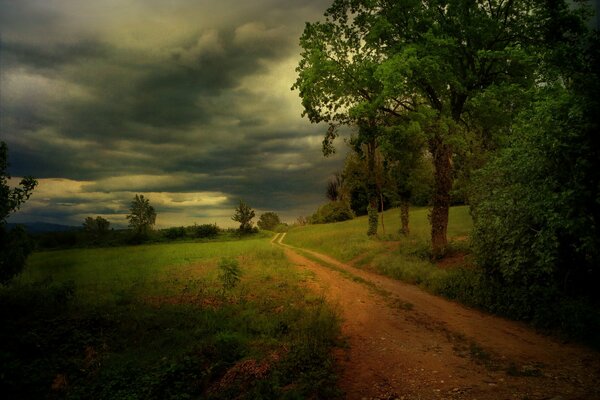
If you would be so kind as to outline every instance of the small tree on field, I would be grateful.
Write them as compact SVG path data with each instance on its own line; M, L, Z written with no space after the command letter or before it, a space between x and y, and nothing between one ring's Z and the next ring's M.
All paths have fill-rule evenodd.
M8 149L6 143L0 141L0 284L8 283L13 277L21 272L25 264L26 258L32 250L28 237L24 229L20 228L14 229L9 232L6 227L6 221L9 214L19 209L22 204L31 196L33 190L38 183L33 177L26 177L21 180L19 187L11 188L7 185L10 177L7 171L8 165Z
M156 213L153 207L150 205L149 200L142 195L135 195L135 197L131 204L130 209L131 214L127 216L129 223L129 227L133 229L136 236L145 237L152 228L155 223L156 217Z
M255 217L255 211L242 200L240 200L239 206L235 208L235 213L232 217L232 220L240 223L239 232L252 232L252 224L251 220Z
M258 227L263 230L274 230L277 226L281 224L280 217L274 212L267 212L260 215L259 220L257 223Z

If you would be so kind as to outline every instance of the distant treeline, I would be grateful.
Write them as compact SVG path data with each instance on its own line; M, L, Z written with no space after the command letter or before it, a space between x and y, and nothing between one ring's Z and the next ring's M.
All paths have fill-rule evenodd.
M128 229L112 229L101 232L91 232L84 229L75 229L67 231L35 233L29 234L37 249L58 249L82 247L107 247L146 243L158 243L179 240L236 240L243 234L237 229L223 229L214 224L200 224L202 225L183 226L149 231L145 236L141 236ZM259 229L255 228L251 231L244 234L252 234L257 233Z

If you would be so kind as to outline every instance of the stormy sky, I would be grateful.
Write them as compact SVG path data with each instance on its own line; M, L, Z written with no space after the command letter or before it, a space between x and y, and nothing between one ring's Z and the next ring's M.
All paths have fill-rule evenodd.
M86 216L104 216L115 225L125 226L129 205L136 192L146 195L157 210L159 227L217 222L221 226L232 226L231 216L238 200L242 198L258 212L275 211L291 223L298 215L307 215L324 201L325 180L342 167L344 144L338 141L338 156L323 158L320 148L325 126L312 125L303 117L298 93L290 91L300 53L298 41L306 21L320 20L331 0L101 0L0 0L0 139L8 143L11 175L14 183L21 176L32 175L41 182L30 200L10 221L16 222L37 221L80 225Z

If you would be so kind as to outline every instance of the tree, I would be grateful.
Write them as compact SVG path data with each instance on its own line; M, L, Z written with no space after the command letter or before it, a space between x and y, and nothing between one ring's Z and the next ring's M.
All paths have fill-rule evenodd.
M31 177L25 177L20 182L19 187L13 188L9 188L8 181L11 177L8 173L8 148L5 142L0 142L0 284L7 284L12 278L20 273L24 267L27 256L31 253L32 247L25 231L21 227L8 231L6 225L8 216L19 209L23 203L29 199L37 183L35 179Z
M338 125L345 125L357 128L357 133L353 139L353 146L357 152L365 151L366 163L367 208L370 215L368 234L373 236L377 231L377 213L380 196L378 192L375 173L376 153L382 133L381 126L394 123L393 119L403 117L397 110L401 101L397 99L388 99L383 96L383 85L377 79L375 74L379 61L379 55L374 51L364 46L364 37L352 26L339 21L327 14L326 22L308 23L300 40L303 49L302 58L297 69L298 77L292 88L298 90L304 109L303 114L313 123L327 122L329 126L323 141L323 152L326 157L336 151L332 144L338 135Z
M243 233L248 233L252 231L252 224L251 220L255 217L255 211L242 200L240 200L238 207L235 208L235 213L232 217L232 220L240 223L239 231Z
M516 133L505 147L477 175L471 196L474 225L473 245L476 257L487 273L507 287L520 287L523 294L518 297L522 310L530 310L533 304L543 304L555 311L559 293L575 297L587 297L599 302L600 268L600 191L599 125L597 114L600 107L600 37L597 32L588 32L583 22L563 4L550 9L551 17L547 34L551 45L546 51L544 70L544 84L534 89L534 100L520 116L513 129Z
M431 217L431 237L434 256L443 255L447 244L447 224L453 178L452 157L466 131L470 130L470 107L478 98L490 91L497 93L497 88L513 88L515 92L532 84L534 64L531 55L540 38L538 27L542 25L543 2L535 0L471 2L459 0L398 1L383 0L335 0L327 11L325 23L307 24L301 42L304 51L298 68L299 78L295 86L299 88L307 116L314 122L331 120L352 121L359 111L366 111L377 125L391 126L416 120L427 138L427 144L433 159L435 179ZM326 135L325 143L332 135Z
M260 215L259 220L257 223L258 227L263 230L274 230L277 226L281 224L280 217L274 212L267 212Z
M96 218L90 217L86 217L83 224L84 231L94 237L98 237L102 236L108 232L110 226L110 222L101 216L97 216Z
M425 155L425 141L423 137L420 133L420 128L415 124L411 124L407 126L399 126L393 127L387 130L384 144L382 147L382 151L386 158L388 166L386 169L391 177L394 186L393 190L397 198L400 208L400 212L401 226L400 233L404 235L408 235L410 231L409 224L409 210L415 188L415 175L423 164L423 159Z
M131 203L130 208L130 214L126 216L129 221L129 227L132 228L137 237L146 237L154 224L156 219L156 213L154 209L150 204L149 200L142 195L138 195L136 194L134 199Z

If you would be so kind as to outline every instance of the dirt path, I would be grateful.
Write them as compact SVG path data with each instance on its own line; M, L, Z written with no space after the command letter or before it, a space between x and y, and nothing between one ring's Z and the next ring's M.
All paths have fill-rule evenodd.
M293 247L282 243L285 233L276 237L275 243L283 246L287 256L296 265L314 273L315 279L310 285L312 289L322 292L331 303L338 304L343 320L342 330L349 348L339 350L336 355L340 368L340 384L348 399L506 399L533 400L600 399L600 355L584 347L562 343L553 338L539 335L523 324L488 315L429 294L414 286L351 267L319 253Z

